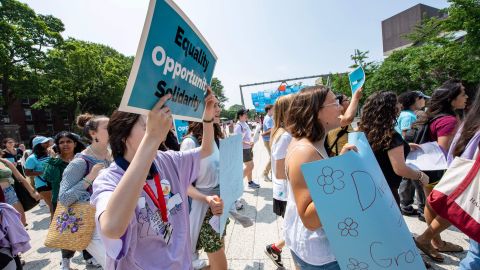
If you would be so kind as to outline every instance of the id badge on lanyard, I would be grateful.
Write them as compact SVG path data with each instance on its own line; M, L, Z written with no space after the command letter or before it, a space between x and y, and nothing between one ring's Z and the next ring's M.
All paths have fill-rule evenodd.
M168 245L170 242L171 237L173 232L173 228L168 220L168 214L166 204L161 185L160 180L160 176L158 172L154 176L154 181L157 191L158 198L156 197L151 187L146 183L143 188L145 192L150 198L153 202L157 208L157 214L160 213L163 224L161 234L164 239L165 243Z

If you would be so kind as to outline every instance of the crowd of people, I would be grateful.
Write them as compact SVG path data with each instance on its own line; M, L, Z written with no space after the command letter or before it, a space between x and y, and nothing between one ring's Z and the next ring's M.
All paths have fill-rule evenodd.
M0 161L0 221L0 266L6 269L22 269L21 254L30 249L25 213L41 199L49 210L52 222L56 221L55 212L59 204L66 207L81 202L88 202L96 207L95 221L96 229L87 248L82 251L86 264L111 269L200 269L208 266L198 258L201 249L207 254L209 269L228 269L225 248L226 229L219 233L209 224L212 218L228 211L234 219L245 227L252 226L252 220L237 211L244 207L240 199L232 207L224 205L219 186L220 141L230 134L220 124L220 107L217 99L209 89L205 101L205 110L202 122L190 122L187 134L179 144L172 128L172 113L165 103L171 95L162 97L147 116L118 111L109 116L82 114L76 119L81 135L63 130L53 138L36 136L30 141L31 151L11 138L4 138ZM356 151L356 146L348 143L348 132L364 131L402 215L415 215L426 223L424 232L414 238L417 247L434 261L442 262L444 252L463 252L463 247L442 239L441 233L452 224L436 214L426 199L441 179L444 171L421 171L407 165L406 156L426 142L436 142L442 151L444 159L450 164L455 156L474 159L480 144L480 89L467 109L467 97L462 81L449 80L434 91L431 97L419 91L409 91L397 96L394 92L379 91L365 98L358 123L353 123L363 95L361 88L350 98L343 94L336 94L324 85L307 87L298 93L280 97L275 103L267 106L261 129L252 130L248 122L248 109L239 110L233 133L242 136L244 175L248 188L259 189L260 183L252 178L255 136L260 136L268 153L269 160L262 172L265 181L272 182L273 212L284 219L282 236L273 243L266 243L265 252L278 267L283 267L282 254L290 252L297 269L340 269L317 211L314 203L301 170L302 164ZM480 269L479 243L471 239L468 255L460 262L460 270ZM75 250L61 249L61 269L69 269ZM426 135L419 139L422 130L426 130Z

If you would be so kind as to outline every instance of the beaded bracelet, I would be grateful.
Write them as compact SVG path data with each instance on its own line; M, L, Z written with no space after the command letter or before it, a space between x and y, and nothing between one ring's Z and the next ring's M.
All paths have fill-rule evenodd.
M90 181L88 180L84 177L82 180L85 181L90 187L93 183L93 181Z

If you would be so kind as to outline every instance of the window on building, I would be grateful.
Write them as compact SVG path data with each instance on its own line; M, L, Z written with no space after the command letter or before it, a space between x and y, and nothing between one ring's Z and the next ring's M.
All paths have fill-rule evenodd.
M70 124L66 123L64 125L64 130L66 131L70 131L71 129L71 128Z
M27 130L28 134L28 136L32 136L36 134L35 132L35 128L34 125L26 125Z
M46 111L45 109L45 120L48 121L52 121L52 113L51 109L47 109Z
M33 119L31 109L24 109L25 115L26 120L28 121L32 121Z
M47 124L47 130L51 136L52 135L54 134L54 128L53 124Z
M10 122L10 118L8 114L9 113L5 113L3 107L0 106L0 121L3 121L4 124L9 124Z
M23 98L22 100L22 104L25 105L30 105L30 101L29 98Z
M3 113L1 116L4 124L10 124L10 119L9 115L5 115L7 114L3 115Z
M68 117L68 112L67 111L63 111L62 114L63 119L65 122L69 120Z

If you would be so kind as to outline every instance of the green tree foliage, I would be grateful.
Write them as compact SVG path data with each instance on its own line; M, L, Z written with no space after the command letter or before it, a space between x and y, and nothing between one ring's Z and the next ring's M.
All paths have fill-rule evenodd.
M368 61L368 57L369 51L361 51L356 49L350 57L353 63L349 68L353 69L359 67L357 66L362 66L365 72L367 80L371 77L371 75L375 72L377 68L377 64L373 62ZM335 74L330 74L331 82L331 86L335 93L341 93L350 96L351 94L351 90L348 75L348 73L337 73ZM365 89L368 85L366 83L364 87Z
M213 77L211 82L211 86L212 90L218 98L220 107L223 109L225 106L225 102L229 101L228 100L228 99L225 95L224 91L224 87L219 79L215 77Z
M38 100L34 105L35 108L49 107L59 105L70 109L72 120L74 115L83 112L89 112L109 115L112 111L118 107L124 90L133 61L133 57L126 57L108 46L72 39L65 41L62 45L49 51L46 61L46 71L43 79L49 83L38 96Z
M12 102L19 98L35 95L42 86L41 78L44 66L44 61L46 57L46 51L62 42L61 32L64 31L64 25L60 20L52 16L46 16L37 14L27 5L14 0L0 0L0 77L3 91L1 96L2 104L6 110Z
M244 108L242 105L236 104L229 107L228 110L222 110L221 115L222 118L226 118L229 120L234 120L236 119L236 115L239 110Z

